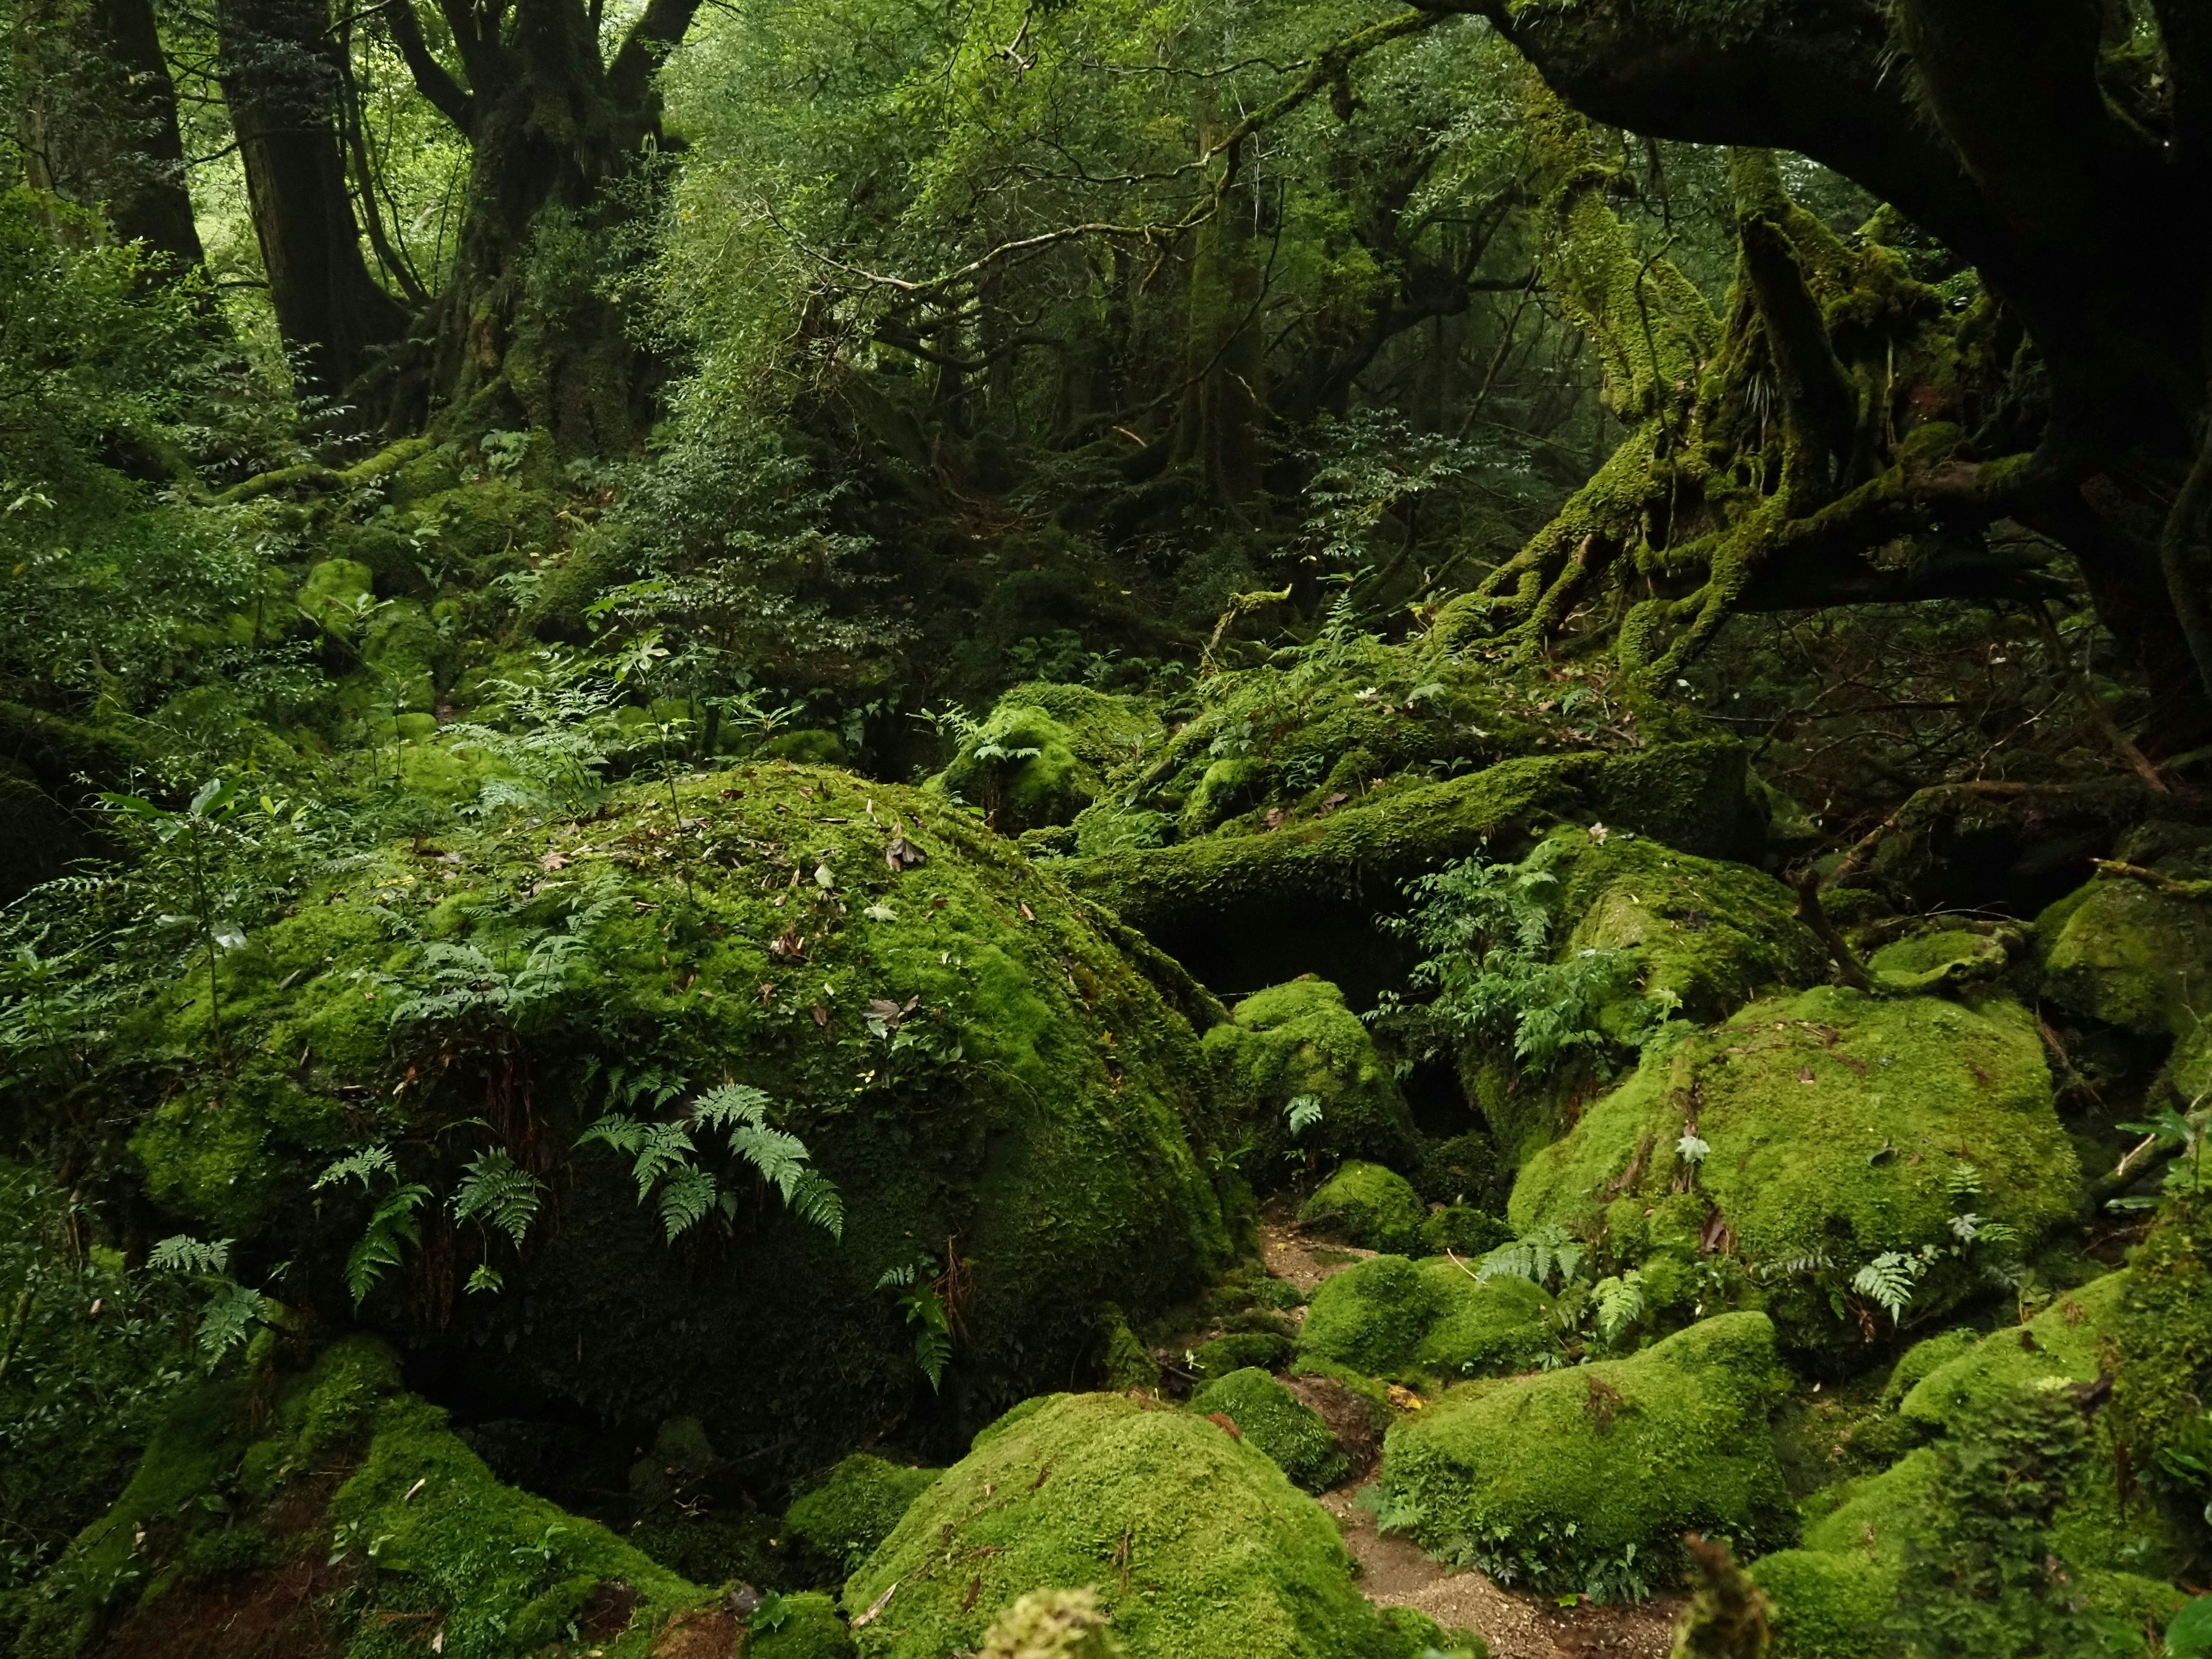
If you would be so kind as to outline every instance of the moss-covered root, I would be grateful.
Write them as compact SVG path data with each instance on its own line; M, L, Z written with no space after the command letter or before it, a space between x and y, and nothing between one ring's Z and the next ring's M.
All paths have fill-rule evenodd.
M1350 1460L1323 1419L1267 1371L1255 1366L1235 1370L1202 1389L1190 1401L1190 1409L1200 1414L1232 1422L1244 1440L1272 1458L1297 1485L1310 1492L1325 1492L1345 1480L1352 1472Z
M501 1483L447 1426L444 1412L400 1389L396 1358L379 1343L355 1338L329 1348L307 1372L284 1381L256 1353L240 1378L207 1384L185 1400L150 1445L134 1479L107 1515L84 1530L49 1576L18 1650L27 1659L60 1659L100 1638L99 1651L120 1656L224 1651L202 1624L237 1619L243 1607L270 1621L271 1638L302 1652L344 1651L362 1659L410 1651L408 1639L468 1659L520 1659L585 1626L609 1659L642 1659L660 1626L712 1598L595 1524Z
M1231 1021L1205 1032L1205 1050L1231 1096L1255 1109L1255 1183L1265 1186L1290 1164L1318 1158L1323 1167L1338 1159L1357 1158L1411 1168L1422 1142L1390 1070L1378 1056L1367 1027L1346 1005L1341 991L1328 981L1310 976L1258 992L1236 1005Z
M1403 1177L1378 1164L1357 1161L1347 1164L1309 1197L1300 1212L1301 1223L1331 1231L1357 1247L1403 1254L1418 1248L1426 1209L1412 1185Z
M862 1452L842 1461L824 1480L794 1501L786 1515L786 1531L840 1579L857 1569L891 1531L915 1498L936 1480L942 1470L902 1465Z
M847 1584L843 1599L866 1659L925 1659L981 1646L1000 1615L1035 1589L1090 1588L1128 1659L1412 1659L1447 1639L1427 1619L1401 1609L1379 1613L1358 1593L1336 1524L1260 1451L1190 1412L1119 1395L1054 1395L1025 1403L978 1436L973 1451L914 1504L888 1540Z
M1461 1392L1395 1426L1387 1438L1380 1480L1384 1526L1409 1533L1431 1553L1468 1561L1499 1580L1619 1600L1680 1580L1686 1565L1680 1540L1690 1531L1729 1539L1747 1549L1788 1541L1796 1523L1767 1425L1787 1381L1776 1359L1773 1328L1764 1315L1747 1311L1706 1320L1630 1358L1535 1375Z

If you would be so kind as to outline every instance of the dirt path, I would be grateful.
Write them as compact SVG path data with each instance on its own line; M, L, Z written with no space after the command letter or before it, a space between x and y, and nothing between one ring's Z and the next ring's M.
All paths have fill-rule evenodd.
M1480 1572L1451 1569L1429 1558L1407 1539L1378 1534L1373 1513L1354 1503L1355 1492L1370 1471L1379 1445L1348 1445L1359 1471L1352 1482L1322 1496L1319 1501L1338 1518L1348 1549L1361 1568L1361 1589L1379 1607L1412 1607L1445 1626L1474 1631L1486 1641L1495 1659L1666 1659L1673 1646L1673 1626L1685 1598L1664 1595L1641 1607L1560 1607L1507 1591ZM1261 1229L1264 1260L1271 1274L1291 1283L1308 1297L1324 1279L1375 1253L1310 1241L1289 1224L1270 1219ZM1293 1377L1286 1380L1346 1439L1346 1425L1334 1407L1336 1385L1316 1383L1314 1395Z

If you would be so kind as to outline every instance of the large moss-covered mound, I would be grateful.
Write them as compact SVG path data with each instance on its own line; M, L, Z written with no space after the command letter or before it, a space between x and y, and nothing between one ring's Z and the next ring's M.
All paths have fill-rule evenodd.
M939 1357L948 1432L1096 1363L1104 1302L1139 1316L1191 1291L1229 1253L1206 1152L1228 1138L1193 1025L1147 975L1204 1018L1202 993L967 815L919 793L830 770L771 764L618 790L574 811L389 847L336 874L222 963L219 1011L196 975L121 1039L148 1066L133 1144L152 1196L190 1226L235 1240L244 1266L286 1256L328 1317L350 1316L349 1276L370 1322L438 1349L495 1395L525 1388L632 1422L693 1414L726 1453L772 1443L799 1467L851 1447L932 1398L927 1376ZM836 1183L842 1232L799 1218L693 1110L725 1082L763 1091L753 1146L802 1197L805 1169ZM389 1261L349 1275L346 1258L367 1237ZM612 1112L635 1126L595 1142L585 1132ZM796 1166L770 1132L799 1137L811 1163Z
M1468 1386L1397 1424L1388 1435L1379 1480L1383 1525L1408 1533L1432 1554L1478 1566L1502 1582L1613 1599L1674 1582L1684 1568L1680 1540L1689 1531L1734 1540L1740 1553L1789 1540L1796 1523L1768 1428L1769 1414L1788 1383L1776 1358L1773 1328L1764 1315L1745 1311L1705 1320L1629 1358Z
M1308 977L1258 992L1236 1004L1231 1022L1214 1026L1205 1034L1206 1053L1222 1072L1225 1085L1256 1106L1256 1169L1262 1181L1280 1171L1286 1161L1317 1158L1324 1164L1349 1157L1409 1168L1420 1150L1420 1138L1389 1068L1377 1054L1366 1025L1346 1006L1342 992L1328 981ZM1312 1119L1291 1122L1294 1106Z
M16 1650L27 1659L206 1652L209 1637L246 1620L270 1652L347 1652L365 1658L430 1650L466 1659L523 1659L580 1628L611 1659L642 1659L663 1625L712 1599L602 1528L498 1482L430 1404L400 1389L395 1356L374 1340L338 1343L302 1374L279 1376L258 1352L240 1376L206 1384L180 1401L112 1508L79 1536L42 1586Z
M1404 1609L1379 1612L1358 1593L1335 1521L1294 1487L1273 1461L1200 1415L1123 1395L1089 1395L1030 1401L978 1438L974 1450L915 1503L891 1536L845 1588L843 1603L869 1659L928 1659L977 1646L1000 1612L1034 1589L1092 1588L1127 1659L1413 1659L1445 1640L1428 1620Z
M1523 1278L1503 1274L1479 1283L1465 1261L1443 1256L1419 1261L1388 1254L1370 1259L1327 1279L1314 1292L1298 1340L1298 1355L1376 1376L1415 1382L1514 1372L1534 1368L1559 1347L1545 1319L1551 1300L1538 1285Z
M2075 1155L2056 1116L2041 1038L2030 1014L2002 999L1968 1006L1937 998L1881 1000L1837 987L1753 1004L1718 1026L1647 1056L1634 1078L1589 1107L1571 1133L1522 1166L1509 1212L1522 1231L1547 1224L1604 1230L1613 1250L1630 1256L1665 1244L1730 1250L1767 1275L1774 1315L1793 1342L1856 1341L1862 1328L1837 1300L1861 1267L1887 1254L1916 1255L1911 1304L1917 1318L1938 1315L1981 1282L1982 1266L2020 1258L2082 1204ZM1964 1240L1990 1222L2010 1231L1973 1249ZM1692 1130L1705 1149L1693 1160L1683 1145Z
M1308 1227L1326 1230L1357 1247L1403 1254L1417 1249L1426 1210L1417 1192L1406 1178L1379 1164L1356 1161L1345 1164L1308 1197L1299 1212L1300 1222Z
M949 764L930 787L982 808L993 827L1007 835L1069 823L1103 792L1106 775L1143 757L1164 734L1158 714L1139 699L1103 693L1079 684L1040 683L1017 686L1001 696L989 715L961 742Z

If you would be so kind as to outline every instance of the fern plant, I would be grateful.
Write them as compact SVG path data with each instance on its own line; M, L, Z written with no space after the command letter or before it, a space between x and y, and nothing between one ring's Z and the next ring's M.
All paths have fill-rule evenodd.
M419 1182L398 1182L397 1163L388 1147L376 1147L336 1161L313 1183L313 1191L339 1185L349 1180L358 1180L365 1192L373 1193L377 1176L390 1176L395 1183L373 1209L362 1233L348 1255L345 1279L356 1308L362 1304L386 1272L404 1263L405 1248L419 1243L418 1211L431 1196L430 1188Z
M275 1317L276 1307L266 1296L239 1282L229 1272L231 1240L199 1241L182 1234L158 1241L149 1252L149 1266L157 1271L176 1274L195 1283L207 1295L195 1334L204 1366L211 1372L232 1350L246 1343L258 1328Z
M933 1271L935 1262L927 1257L886 1270L877 1283L877 1290L904 1289L908 1292L897 1299L897 1305L914 1331L915 1362L934 1392L940 1391L942 1376L951 1353L951 1316L933 1279L924 1277Z
M811 1166L809 1152L799 1138L772 1127L767 1118L772 1102L763 1091L730 1082L701 1095L683 1118L646 1122L617 1110L605 1114L578 1138L578 1146L599 1143L630 1158L641 1205L658 1191L657 1206L670 1243L712 1213L731 1222L738 1213L738 1194L699 1163L695 1133L720 1132L731 1155L778 1192L787 1207L802 1220L841 1238L844 1216L842 1198L835 1185Z

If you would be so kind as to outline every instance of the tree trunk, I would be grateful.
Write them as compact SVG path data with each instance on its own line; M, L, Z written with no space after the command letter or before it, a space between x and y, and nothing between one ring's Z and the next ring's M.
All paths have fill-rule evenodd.
M362 252L337 120L341 84L323 0L219 0L220 77L244 164L252 217L281 334L295 357L296 380L302 393L331 396L362 374L378 348L397 340L404 330L406 313L370 276Z
M467 80L465 88L428 51L418 19L398 5L387 13L396 41L423 92L472 143L467 216L453 276L410 343L414 350L386 392L388 427L410 430L440 418L474 424L514 417L552 433L563 453L618 453L635 448L646 428L656 366L629 336L619 307L604 294L605 280L619 267L619 228L635 211L620 187L641 183L641 166L659 143L659 106L652 76L659 60L684 33L698 0L652 0L611 64L601 61L596 15L578 0L519 0L505 27L505 7L446 0L443 9Z
M31 185L85 208L104 210L118 240L141 242L167 258L170 275L199 264L204 257L186 187L174 88L162 54L149 0L26 0L17 17L18 133Z

